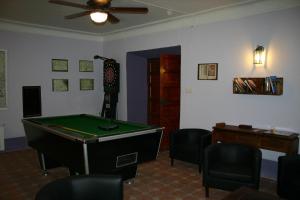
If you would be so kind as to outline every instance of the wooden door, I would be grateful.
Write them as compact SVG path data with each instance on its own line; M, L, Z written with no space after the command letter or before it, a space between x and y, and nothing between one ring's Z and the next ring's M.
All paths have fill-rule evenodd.
M161 126L165 128L160 148L161 151L168 150L169 146L169 136L170 132L174 130L179 128L180 106L180 56L174 55L162 55L160 58L148 59L148 124Z
M169 149L169 134L174 130L179 128L180 110L180 55L161 55L160 58L160 117L160 126L165 127L163 137L161 144L161 150L165 150Z
M160 126L160 59L158 58L154 58L152 59L148 59L148 124Z

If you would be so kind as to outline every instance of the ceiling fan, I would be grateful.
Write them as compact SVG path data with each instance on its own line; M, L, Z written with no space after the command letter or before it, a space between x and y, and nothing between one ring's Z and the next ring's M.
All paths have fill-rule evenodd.
M110 13L119 13L140 14L144 14L148 13L148 8L142 7L111 7L111 1L113 0L88 0L86 4L87 5L60 0L49 0L49 3L57 4L61 5L74 7L78 8L85 9L85 11L65 16L65 19L72 19L88 15L90 15L91 18L93 22L98 23L103 23L107 21L113 24L118 23L120 20L112 14Z

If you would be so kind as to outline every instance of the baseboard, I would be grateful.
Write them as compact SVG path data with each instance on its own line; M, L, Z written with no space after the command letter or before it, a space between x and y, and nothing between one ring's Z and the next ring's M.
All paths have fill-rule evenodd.
M29 148L27 144L27 142L26 137L18 137L14 138L11 138L5 139L4 144L5 142L5 152L10 151L20 150Z
M277 180L277 171L278 165L276 161L263 159L262 160L261 173L261 177L263 177L268 179Z

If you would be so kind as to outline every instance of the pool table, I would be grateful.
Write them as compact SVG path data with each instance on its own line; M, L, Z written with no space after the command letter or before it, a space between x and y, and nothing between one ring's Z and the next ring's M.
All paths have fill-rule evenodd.
M141 124L117 120L112 120L85 114L79 115L72 115L48 117L26 118L22 119L28 144L33 149L37 150L41 167L46 174L48 168L49 169L60 166L64 166L69 168L71 174L95 174L99 173L118 174L122 175L124 180L136 177L137 164L156 159L162 136L162 128Z

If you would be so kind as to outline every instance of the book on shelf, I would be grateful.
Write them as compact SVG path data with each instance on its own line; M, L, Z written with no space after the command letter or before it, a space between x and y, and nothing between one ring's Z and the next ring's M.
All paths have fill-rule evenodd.
M265 77L265 90L264 88L265 92L269 93L271 89L270 88L270 83L268 77Z
M249 89L253 94L254 92L254 90L253 89L248 82L248 80L244 80L245 85L246 83L247 88L249 88Z
M276 94L277 87L276 83L277 77L275 76L270 76L269 78L272 91L272 94Z
M256 87L256 85L254 81L250 79L247 80L250 86L255 89Z
M267 92L271 92L272 94L276 94L277 85L276 82L277 79L276 76L269 76L271 77L267 77L265 78L266 90Z
M238 77L237 80L243 88L244 87L246 86L246 85L242 79Z
M243 93L245 92L244 86L239 82L241 81L238 81L238 78L236 78L234 79L234 83L235 89L238 91L236 92Z

